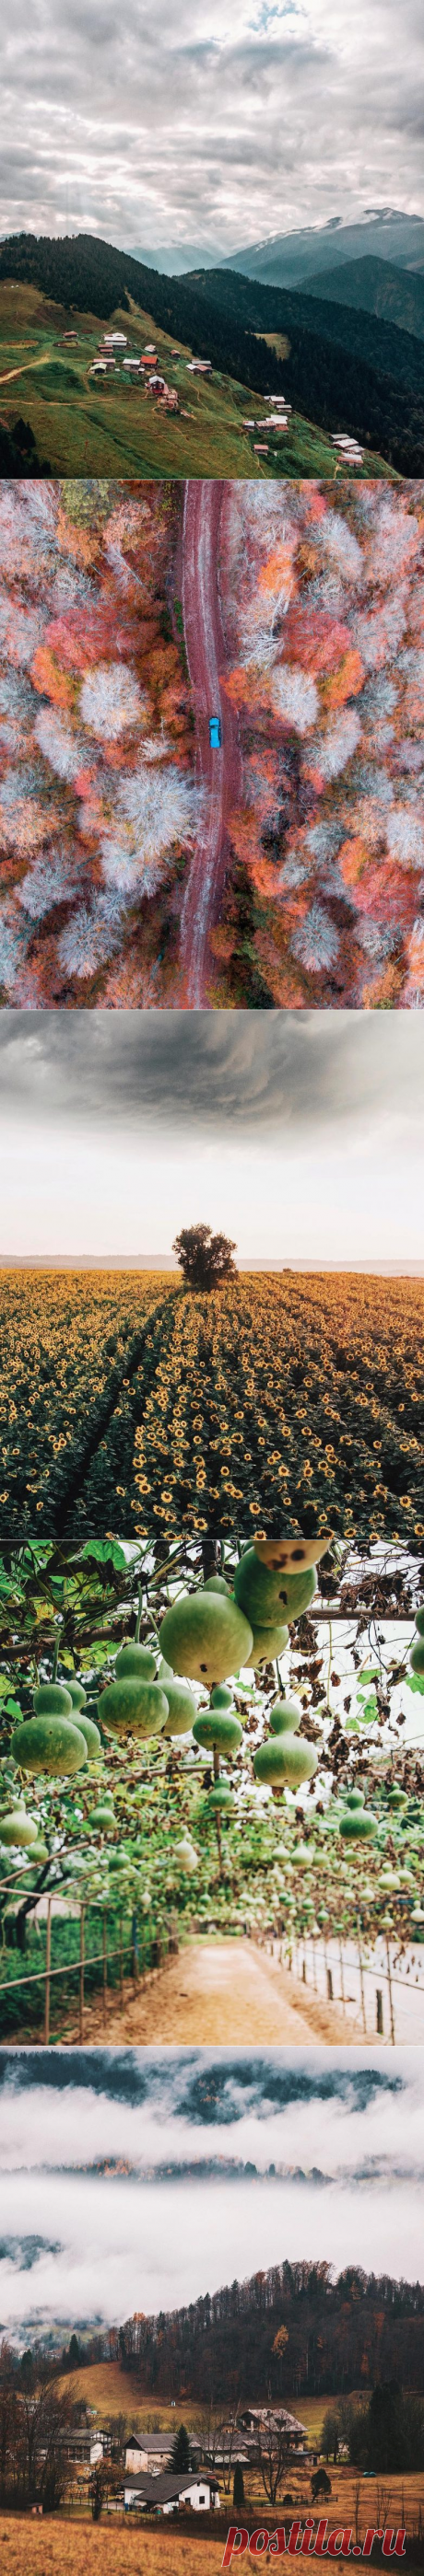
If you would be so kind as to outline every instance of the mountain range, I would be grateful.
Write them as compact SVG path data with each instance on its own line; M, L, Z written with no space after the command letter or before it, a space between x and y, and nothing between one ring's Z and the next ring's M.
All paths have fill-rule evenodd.
M229 254L212 245L209 249L189 243L157 248L131 247L129 255L162 274L185 275L193 268L230 267L247 276L258 278L270 283L299 286L313 279L316 271L320 276L353 260L371 257L394 262L398 268L424 272L424 219L390 207L363 210L348 224L342 215L330 218L323 226L309 226L293 232L271 235L253 245L248 244Z
M348 224L341 215L332 218L322 227L307 227L297 232L269 236L263 241L240 249L222 264L253 278L277 285L300 285L313 276L316 271L330 269L354 258L369 255L395 262L397 267L424 271L424 219L389 207L367 209Z

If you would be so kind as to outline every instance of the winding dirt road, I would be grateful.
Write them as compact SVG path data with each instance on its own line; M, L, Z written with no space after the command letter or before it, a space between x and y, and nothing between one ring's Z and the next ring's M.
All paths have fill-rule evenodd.
M175 2045L289 2045L354 2043L358 2035L335 2005L330 2010L278 1962L246 1938L214 1940L193 1940L136 1990L128 1983L122 2003L109 1998L105 2024L98 2003L87 2007L84 2026L84 2044ZM77 2023L62 2034L62 2044L71 2044L77 2036Z
M241 791L241 767L236 715L229 700L221 694L220 677L226 660L219 593L219 547L225 483L200 480L185 483L182 564L182 601L185 642L196 723L196 784L202 796L198 838L185 891L181 924L181 952L185 1006L194 1010L209 1007L209 981L214 964L209 935L219 915L228 851L228 816ZM209 716L220 716L222 729L222 748L213 750L209 741Z

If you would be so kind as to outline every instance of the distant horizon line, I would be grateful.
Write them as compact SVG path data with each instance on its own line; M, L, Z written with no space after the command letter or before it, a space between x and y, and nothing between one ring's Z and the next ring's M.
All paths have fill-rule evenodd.
M260 1274L270 1271L283 1272L350 1272L361 1275L409 1276L424 1277L424 1260L409 1258L380 1260L372 1255L359 1259L342 1255L337 1259L327 1259L323 1256L304 1257L291 1254L285 1259L276 1256L240 1257L234 1265L240 1273L246 1271ZM171 1254L159 1253L146 1255L86 1254L63 1255L30 1253L22 1254L0 1254L0 1270L36 1268L47 1271L104 1270L128 1271L178 1271L178 1265Z
M371 219L399 217L405 221L424 223L424 215L417 210L385 200L375 206L369 206L358 199L346 214L337 212L323 217L319 210L309 221L298 219L293 222L282 216L279 221L277 230L241 241L239 236L232 249L228 249L228 242L219 249L215 240L209 243L206 239L197 244L197 251L203 251L211 264L230 261L249 250L271 248L276 241L329 232L345 231ZM133 247L121 242L111 241L109 233L103 230L85 233L75 219L75 224L69 232L63 229L54 234L48 231L37 232L34 226L21 225L20 232L36 239L55 240L88 238L102 242L143 264L143 252L162 254L170 248L169 241L158 241ZM177 254L192 251L194 245L176 237L174 247ZM0 235L0 244L21 237L15 228Z

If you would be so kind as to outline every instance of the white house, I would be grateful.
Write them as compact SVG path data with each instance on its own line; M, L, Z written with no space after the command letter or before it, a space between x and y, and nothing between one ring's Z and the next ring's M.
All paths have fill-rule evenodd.
M206 375L212 373L212 366L210 360L195 359L187 362L187 372L191 372L194 374Z
M200 2470L194 2473L180 2474L172 2471L154 2476L144 2472L125 2477L124 2488L124 2510L138 2509L143 2510L152 2506L166 2516L171 2515L185 2506L195 2512L219 2510L220 2500L218 2487L213 2473L205 2471L204 2476Z
M344 437L332 437L331 441L340 460L352 465L361 466L363 462L363 452L356 441L343 436Z
M128 335L116 331L109 333L104 333L103 342L104 347L117 348L126 348L128 344Z

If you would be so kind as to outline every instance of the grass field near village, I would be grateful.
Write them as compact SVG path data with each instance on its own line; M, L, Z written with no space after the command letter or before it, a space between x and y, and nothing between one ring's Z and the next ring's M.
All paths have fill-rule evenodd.
M424 1533L422 1482L422 1282L405 1278L286 1272L234 1278L226 1289L205 1296L185 1294L174 1274L9 1271L0 1280L2 1359L0 1387L0 1533L77 1538L121 1527L129 1535L237 1530L247 1538L265 1515L267 1530L280 1527L282 1507L287 1521L308 1534L319 1526L344 1536L410 1540L416 1552Z
M117 2360L89 2363L72 2373L71 2380L65 2375L60 2387L70 2386L75 2401L82 2399L97 2412L98 2418L125 2414L135 2430L153 2429L153 2420L160 2430L174 2424L174 2417L184 2413L184 2402L179 2400L176 2409L161 2398L156 2409L152 2395L142 2396L138 2374L123 2370ZM295 2398L292 2392L287 2401L289 2410L297 2413L305 2426L310 2442L319 2444L324 2415L330 2400L324 2396ZM186 2407L187 2420L194 2431L204 2415L204 2407L199 2409L190 2398ZM358 2391L349 2391L349 2400L358 2398Z
M135 2429L152 2428L157 2415L158 2429L173 2424L175 2413L179 2416L183 2401L176 2409L161 2399L156 2410L151 2394L144 2397L140 2391L140 2382L136 2373L123 2372L117 2360L89 2363L72 2373L71 2383L66 2375L60 2385L66 2387L70 2384L74 2400L82 2399L98 2413L99 2421L103 2413L109 2416L126 2414ZM311 2441L319 2441L324 2414L329 2400L319 2395L315 2398L288 2399L289 2408L298 2413ZM188 2410L190 2425L195 2429L199 2418L204 2415L204 2409L198 2408L190 2399ZM349 2392L351 2397L358 2392Z
M181 477L333 477L340 472L329 437L310 422L293 413L288 434L270 438L267 457L258 457L253 450L258 431L243 431L243 417L266 418L267 401L224 374L213 372L210 382L187 376L186 365L192 351L180 343L176 359L170 355L179 342L156 327L150 314L131 304L131 311L116 309L105 326L91 313L74 313L49 302L31 285L9 280L0 283L0 420L12 434L17 420L29 424L36 442L40 470L56 476ZM121 370L105 384L88 373L106 328L126 329L129 355L142 350L146 340L154 341L159 367L171 389L177 388L180 413L164 415L142 385L127 382ZM390 467L368 449L361 477L397 479ZM72 328L77 332L76 344L67 348L63 335Z
M105 2514L99 2526L92 2523L90 2512L54 2515L28 2523L28 2516L0 2514L0 2541L8 2576L22 2576L23 2559L29 2557L30 2576L89 2576L139 2576L161 2576L164 2566L171 2576L195 2576L202 2565L214 2576L221 2570L226 2534L231 2523L243 2519L234 2510L231 2491L228 2499L221 2493L221 2505L216 2536L208 2516L193 2516L193 2530L179 2530L174 2520L161 2519L157 2529L145 2526L142 2516L133 2524L129 2514ZM328 2507L329 2530L354 2528L362 2541L368 2528L404 2527L408 2535L417 2531L424 2500L424 2476L357 2479L349 2469L331 2473L332 2492ZM272 2507L260 2490L254 2501L256 2525L272 2533L284 2518L281 2499ZM299 2480L291 2481L290 2491L305 2521L310 2502L307 2478L301 2495ZM252 2496L244 2510L252 2529ZM285 2512L284 2525L287 2539L292 2514ZM382 2560L374 2545L373 2559ZM341 2551L337 2553L338 2564L343 2563ZM246 2568L253 2563L246 2555Z

